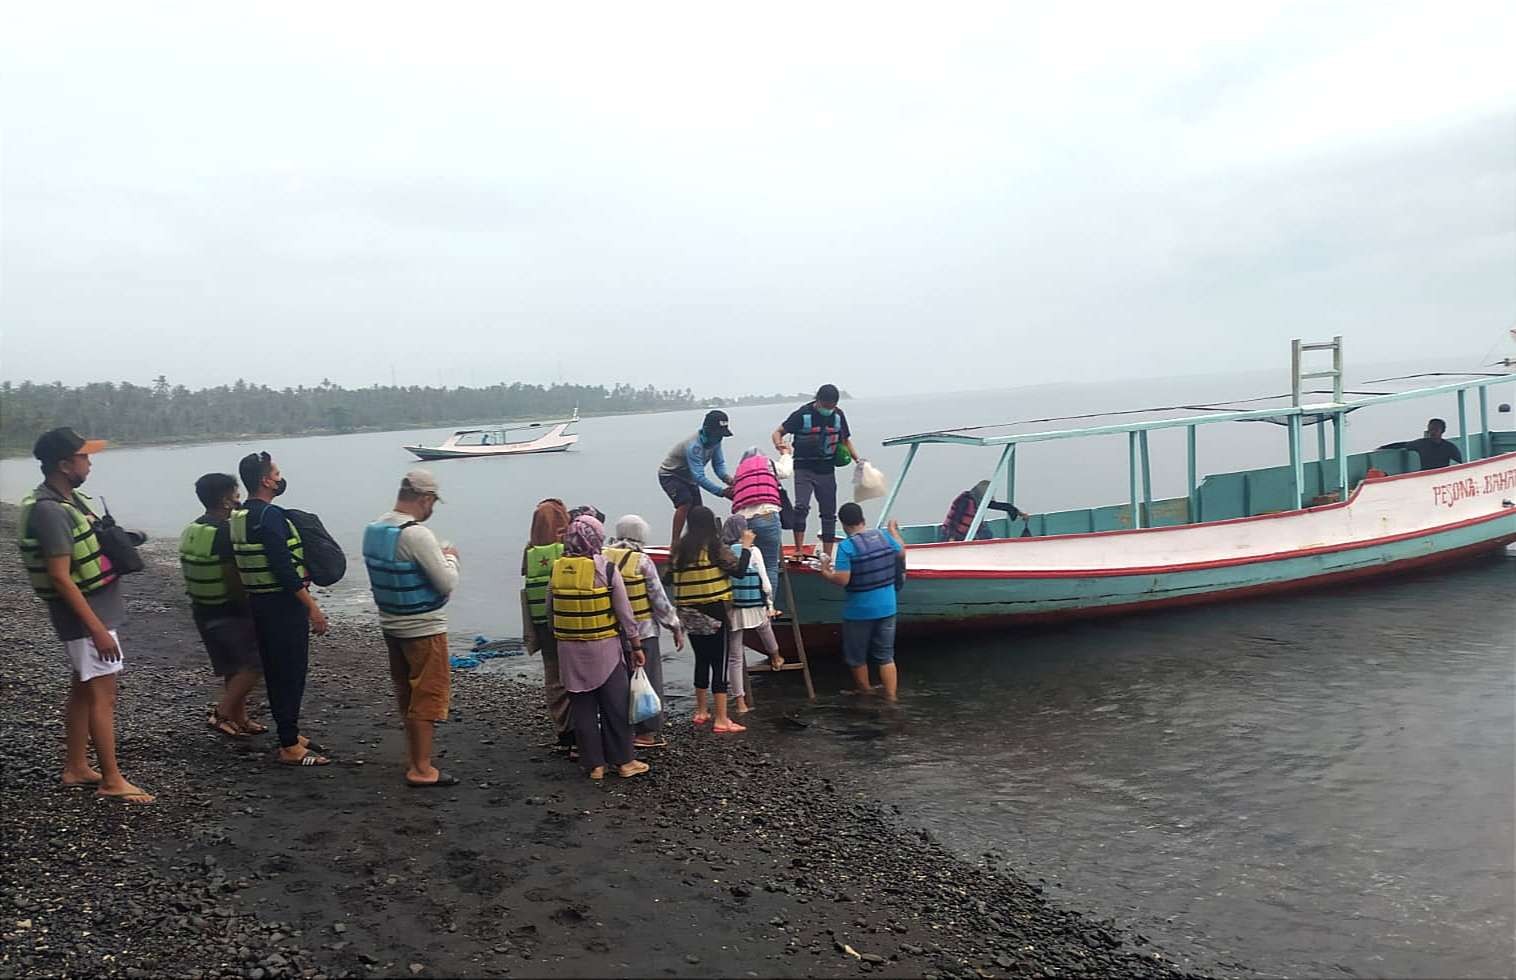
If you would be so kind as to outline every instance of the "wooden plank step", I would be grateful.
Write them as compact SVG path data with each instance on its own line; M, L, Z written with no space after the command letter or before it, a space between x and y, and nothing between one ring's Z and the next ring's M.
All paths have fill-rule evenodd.
M777 672L799 670L804 670L807 664L797 661L786 661L783 665L776 669L766 663L748 664L746 668L748 672Z

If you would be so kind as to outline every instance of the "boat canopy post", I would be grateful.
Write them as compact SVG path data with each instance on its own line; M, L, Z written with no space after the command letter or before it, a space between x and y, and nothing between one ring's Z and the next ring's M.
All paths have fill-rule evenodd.
M1301 415L1297 413L1290 416L1288 422L1289 450L1293 484L1294 509L1302 507L1304 502L1304 471L1302 455L1302 434Z
M1326 436L1326 415L1318 415L1316 428L1318 453L1317 458L1318 484L1322 493L1325 494L1328 484L1326 466L1327 451Z
M1007 443L1001 454L996 467L989 480L990 489L986 491L986 498L993 496L993 488L1007 468L1008 463L1014 452L1015 443ZM970 541L974 540L989 511L989 499L980 501L965 539Z
M1129 494L1131 510L1131 527L1135 529L1142 527L1138 496L1138 433L1132 430L1129 434Z
M1005 476L1005 502L1014 505L1015 497L1016 467L1016 448L1014 442L1010 446L1010 453ZM1010 520L1008 515L1008 532L1010 527Z
M1470 449L1470 444L1467 421L1467 389L1461 387L1457 392L1457 403L1459 426L1459 439L1462 457L1466 461L1471 460Z
M1148 432L1144 430L1138 433L1141 459L1141 475L1144 515L1144 526L1152 526L1152 498L1150 464L1148 440Z
M1337 480L1341 500L1347 500L1348 484L1347 468L1348 458L1346 450L1345 430L1347 423L1347 417L1344 411L1339 410L1334 416L1333 420L1334 436L1334 448L1337 466Z
M1196 523L1199 519L1199 505L1197 486L1197 426L1190 424L1187 428L1187 455L1188 523Z
M1481 387L1478 391L1478 395L1482 440L1480 456L1484 458L1493 455L1492 451L1489 420L1488 395L1488 389Z
M884 502L877 526L882 527L886 524L894 504L914 459L920 447L921 443L912 443L909 447L901 468Z

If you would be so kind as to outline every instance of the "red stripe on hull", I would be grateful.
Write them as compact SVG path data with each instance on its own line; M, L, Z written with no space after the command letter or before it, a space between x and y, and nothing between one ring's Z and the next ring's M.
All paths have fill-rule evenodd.
M1160 610L1225 602L1320 587L1331 587L1374 578L1411 573L1432 567L1467 562L1495 554L1508 545L1516 542L1516 534L1506 537L1434 554L1342 572L1231 589L1107 606L1099 606L953 620L900 620L897 636L903 638L984 631L1000 626L1040 625L1126 615ZM808 653L839 652L841 645L840 624L802 624L802 632ZM793 630L787 627L776 627L775 633L785 654L793 652Z

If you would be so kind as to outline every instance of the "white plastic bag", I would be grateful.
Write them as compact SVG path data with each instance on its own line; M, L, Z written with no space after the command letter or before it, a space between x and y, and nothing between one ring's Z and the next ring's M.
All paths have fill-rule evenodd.
M883 473L866 460L861 460L855 466L853 476L853 498L856 503L885 496L888 490L886 478Z
M792 480L794 477L794 463L792 453L780 453L779 458L774 465L776 475L779 480L784 481Z
M652 719L662 711L660 699L647 677L644 669L639 667L635 669L630 681L629 712L629 721L633 725Z

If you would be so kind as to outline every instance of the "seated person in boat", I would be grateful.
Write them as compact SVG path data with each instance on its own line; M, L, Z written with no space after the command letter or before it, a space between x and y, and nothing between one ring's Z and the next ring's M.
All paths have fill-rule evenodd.
M944 521L939 528L938 541L965 541L979 507L989 493L990 481L982 480L972 488L962 492L955 497ZM992 501L985 505L988 509L1006 513L1011 520L1029 516L1010 503ZM987 519L979 528L976 539L983 540L993 538Z
M1464 462L1457 444L1443 438L1446 428L1446 422L1438 417L1429 420L1423 439L1392 443L1379 447L1380 450L1398 449L1414 451L1419 455L1421 471L1447 467L1452 462Z

